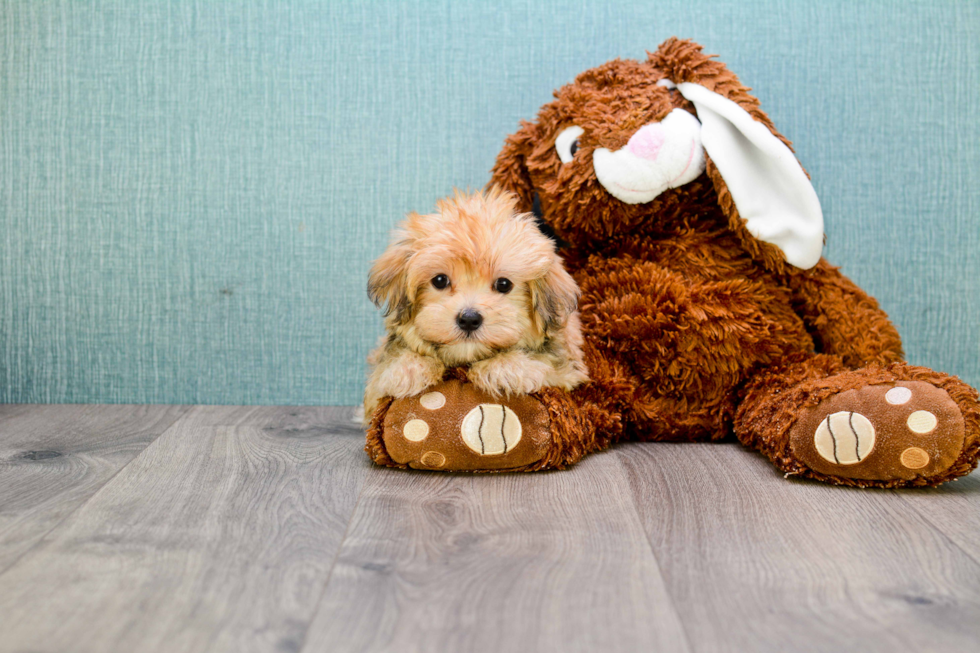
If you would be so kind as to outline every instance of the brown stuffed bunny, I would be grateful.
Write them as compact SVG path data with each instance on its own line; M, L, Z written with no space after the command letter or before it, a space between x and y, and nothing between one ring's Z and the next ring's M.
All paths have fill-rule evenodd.
M392 466L471 471L560 468L618 440L714 441L734 433L742 443L760 450L782 471L840 484L867 487L932 486L971 472L980 456L980 408L976 391L956 378L905 363L898 333L876 302L822 258L823 228L821 208L809 180L784 139L735 75L692 42L670 39L645 61L615 60L581 74L504 144L490 182L518 195L523 210L534 210L564 246L562 253L582 292L580 307L590 383L570 393L554 390L503 400L480 395L458 370L430 391L443 397L434 413L416 398L382 402L369 429L367 450L376 462ZM475 410L485 415L487 405L520 417L520 429L491 434L496 424L480 421L478 437L510 438L503 455L481 456L465 446L467 428L476 429ZM406 441L401 426L418 419L432 422L425 442Z

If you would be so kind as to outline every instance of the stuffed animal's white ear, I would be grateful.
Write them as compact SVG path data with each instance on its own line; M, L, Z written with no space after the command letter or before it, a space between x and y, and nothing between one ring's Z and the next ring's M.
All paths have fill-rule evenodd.
M694 104L702 126L701 137L703 146L726 183L735 205L749 232L758 239L777 246L790 264L799 268L808 269L816 265L821 255L824 235L822 210L815 191L795 156L765 125L757 122L735 102L694 83L680 83L677 88L683 96Z

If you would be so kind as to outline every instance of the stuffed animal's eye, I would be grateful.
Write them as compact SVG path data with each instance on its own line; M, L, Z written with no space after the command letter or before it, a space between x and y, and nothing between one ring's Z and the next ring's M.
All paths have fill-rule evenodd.
M440 290L446 288L450 283L448 276L444 274L439 274L431 279L431 283L435 288Z
M494 281L493 288L496 291L500 293L505 294L509 293L513 287L513 283L509 279L505 278L499 278Z
M584 132L583 128L576 126L565 128L556 138L555 145L557 152L562 163L567 163L571 162L575 153L579 148L579 138Z

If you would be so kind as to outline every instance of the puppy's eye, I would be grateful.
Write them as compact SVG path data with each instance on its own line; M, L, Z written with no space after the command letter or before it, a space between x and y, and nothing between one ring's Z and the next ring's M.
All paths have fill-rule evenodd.
M509 279L505 278L499 278L494 281L493 288L496 291L500 293L505 294L509 293L513 288L513 283Z
M584 132L582 128L577 126L573 126L565 129L558 135L555 142L555 146L561 162L566 164L572 161L574 156L580 147L579 138Z
M444 274L439 274L431 279L431 283L435 288L440 290L446 288L450 283L448 276Z

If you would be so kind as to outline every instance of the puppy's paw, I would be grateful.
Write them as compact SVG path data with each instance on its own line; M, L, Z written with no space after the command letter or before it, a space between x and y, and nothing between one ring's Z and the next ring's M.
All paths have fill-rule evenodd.
M445 369L441 362L435 359L421 356L413 353L405 353L378 370L373 385L375 394L380 397L389 396L398 399L418 395L427 388L440 382Z
M473 364L468 373L469 380L480 389L493 396L528 394L535 392L548 385L547 381L554 369L547 363L533 359L519 352L510 352Z

